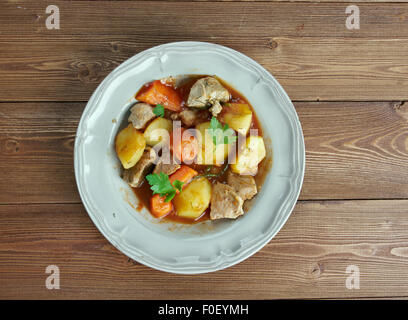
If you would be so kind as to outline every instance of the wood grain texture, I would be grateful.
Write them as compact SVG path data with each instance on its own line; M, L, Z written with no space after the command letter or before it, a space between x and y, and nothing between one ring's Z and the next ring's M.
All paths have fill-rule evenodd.
M54 299L108 299L186 299L367 298L408 297L408 104L408 28L408 1L360 0L350 3L346 0L306 1L217 1L53 1L61 10L61 30L47 30L45 25L47 1L7 0L0 5L0 199L0 298ZM127 58L150 47L173 41L208 41L232 47L258 61L278 79L293 100L303 128L306 147L306 173L300 199L291 217L276 237L261 251L238 265L216 273L194 276L172 275L150 269L131 260L112 246L97 230L81 204L75 183L73 163L73 149L77 125L87 100L104 77ZM359 4L362 29L351 31L345 27L346 7L350 4ZM61 271L61 290L47 290L45 267L57 264ZM359 266L361 275L360 290L347 290L345 284L349 264Z
M61 11L61 30L47 30L45 26L47 1L15 3L11 1L5 4L0 13L1 52L0 57L0 101L86 101L103 78L121 62L139 52L152 46L174 41L194 40L214 42L231 47L248 55L266 67L281 82L293 100L349 100L408 100L408 81L406 76L408 71L408 4L361 4L361 30L350 31L345 26L345 4L319 3L211 2L170 2L164 1L142 2L137 1L123 2L56 2ZM181 20L179 12L184 12Z
M408 104L399 102L379 103L372 102L364 103L353 102L345 103L300 103L294 103L303 128L306 148L306 173L301 195L302 199L353 199L408 198Z
M348 30L345 25L347 16L345 12L347 3L310 3L233 1L229 2L149 1L52 1L59 7L61 16L59 30L47 30L45 23L47 16L45 10L50 2L43 0L37 1L21 0L17 2L13 1L3 4L0 13L0 31L2 35L16 36L41 34L57 37L61 35L129 35L151 37L167 37L171 39L196 38L203 39L235 37L239 35L243 39L254 37L297 37L301 36L316 37L399 38L408 36L408 3L359 3L361 21L360 30Z
M298 102L295 106L300 118L304 133L306 148L306 172L301 199L382 199L408 198L408 113L407 104L392 102L322 102L318 103ZM0 181L0 203L78 203L80 200L75 183L73 164L73 147L77 125L85 103L0 103L0 173L2 177Z
M0 205L0 298L114 298L157 299L262 299L281 298L334 298L407 296L406 285L408 281L408 200L388 201L355 201L299 202L287 223L279 233L266 247L249 259L229 269L209 274L190 276L169 274L153 270L130 260L107 242L94 226L81 205ZM58 265L61 273L61 290L47 290L45 286L45 268L52 264ZM350 290L345 287L348 265L357 265L360 270L360 290Z
M214 39L213 42L229 46L256 60L272 73L282 85L292 99L304 101L341 100L347 101L368 100L408 100L408 39L346 39L296 38L256 38L232 37L227 39ZM5 36L0 39L2 50L0 57L0 100L7 101L87 101L97 86L105 76L123 61L137 53L154 45L180 39L165 37L100 36L69 36L13 37ZM209 40L204 38L184 38L182 40Z
M71 103L62 104L56 103L27 103L23 104L17 103L1 103L0 108L0 174L2 178L0 182L0 203L76 202L80 201L75 182L73 159L73 148L77 126L85 104Z

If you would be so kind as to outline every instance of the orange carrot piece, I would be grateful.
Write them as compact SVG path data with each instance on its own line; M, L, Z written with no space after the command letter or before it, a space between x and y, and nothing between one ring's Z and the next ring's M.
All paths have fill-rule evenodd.
M173 211L173 205L171 201L167 202L165 202L166 197L165 196L161 196L158 194L154 194L156 195L153 195L150 202L151 212L155 217L159 218L163 217L167 215L171 212Z
M198 141L194 136L190 136L183 139L183 133L185 129L181 127L180 137L174 140L173 137L174 134L171 134L170 141L170 147L172 151L174 156L181 161L186 162L191 162L187 164L190 164L194 160L197 155L199 150L199 146Z
M178 112L181 111L182 103L182 99L177 91L171 86L163 83L159 80L156 80L145 86L137 93L135 98L140 101L148 103L154 105L160 104L164 107L170 110Z
M176 180L178 180L184 183L182 187L183 188L196 176L198 175L198 172L191 168L185 165L182 165L176 172L171 175L170 175L169 179L172 184Z

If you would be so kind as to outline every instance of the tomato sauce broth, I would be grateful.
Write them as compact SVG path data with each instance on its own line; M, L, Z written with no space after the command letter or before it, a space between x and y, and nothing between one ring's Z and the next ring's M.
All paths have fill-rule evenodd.
M190 164L189 166L198 172L198 176L203 175L213 184L216 182L226 183L229 164L224 164L221 166L202 165L196 164ZM231 102L248 104L253 114L251 126L250 129L257 129L259 137L263 135L261 126L254 109L247 99L239 92L233 88L227 83L220 78L216 77L219 82L228 90L231 96ZM138 199L140 203L138 207L139 211L144 207L149 210L150 206L150 199L153 195L148 182L144 179L143 183L138 188L132 188L134 193ZM194 83L199 79L208 76L206 75L192 75L181 84L176 90L183 99L182 109L187 108L186 104L190 90ZM180 223L189 224L193 224L204 221L209 220L210 212L210 208L207 209L198 219L194 220L179 217L174 211L160 219L165 220L169 220ZM264 164L265 158L259 165L260 169L255 177L256 183L259 191L268 170ZM165 114L165 118L171 119L170 117L173 112L166 110ZM143 85L139 92L147 89L150 83ZM211 120L211 113L206 120L205 118L203 122Z

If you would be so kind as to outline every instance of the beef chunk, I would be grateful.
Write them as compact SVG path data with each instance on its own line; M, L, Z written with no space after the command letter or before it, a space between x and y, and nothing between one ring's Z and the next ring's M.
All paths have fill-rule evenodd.
M199 110L185 109L179 113L179 116L184 125L188 127L191 127L207 120L209 115L208 111L206 110Z
M244 201L253 198L257 193L257 188L254 177L253 176L247 175L239 175L229 171L227 177L227 182Z
M139 187L146 175L150 172L157 157L155 150L149 147L147 147L139 161L136 164L136 165L129 169L126 169L123 174L123 179L128 182L131 187Z
M153 111L153 107L146 103L137 103L130 109L131 113L128 119L136 129L143 129L150 120L156 117L156 116Z
M188 107L203 108L213 106L212 113L215 117L221 110L220 102L226 102L230 99L230 95L227 89L222 86L218 80L212 77L207 77L199 79L195 82L190 91L187 103Z
M183 124L189 127L194 125L197 120L199 116L199 111L197 110L190 110L186 109L179 113L182 123L183 121Z
M165 173L166 175L170 175L176 171L180 168L180 165L176 163L173 164L173 163L168 164L164 163L162 159L160 159L156 165L155 169L154 169L153 173L159 174L161 172Z
M239 216L244 214L243 207L243 200L234 190L231 186L217 182L213 187L212 191L210 216L211 220L219 219L224 218L228 218L233 219Z

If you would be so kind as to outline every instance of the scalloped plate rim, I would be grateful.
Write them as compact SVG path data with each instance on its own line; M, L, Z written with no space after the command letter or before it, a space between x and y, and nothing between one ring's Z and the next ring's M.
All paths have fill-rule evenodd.
M305 150L304 139L300 122L294 107L287 94L274 77L265 69L254 60L239 52L227 47L216 44L204 42L183 41L181 42L175 42L159 45L143 51L133 56L125 61L113 70L99 85L92 95L84 110L79 123L76 135L74 150L74 160L75 176L81 199L90 218L99 230L112 245L129 257L145 265L158 270L179 274L195 274L211 272L224 269L239 263L248 258L263 248L280 230L286 222L294 208L300 193L303 182L305 169ZM117 240L117 236L109 233L106 227L98 216L93 212L95 211L89 198L85 191L81 177L82 168L79 166L81 154L80 150L86 131L85 125L91 111L96 108L99 100L102 97L104 88L112 82L117 77L131 68L136 61L167 50L192 48L197 49L200 47L207 50L210 49L232 56L236 59L245 61L245 63L254 69L259 73L261 79L270 85L284 103L285 107L280 107L291 121L294 131L294 135L297 140L294 148L298 151L299 160L297 174L294 178L295 190L291 189L290 195L286 199L282 205L280 212L284 207L285 213L280 218L278 222L278 226L272 230L268 230L267 234L262 234L263 237L237 254L230 257L224 255L224 259L210 267L208 266L174 266L166 267L155 262L156 258L149 259L149 254L142 250L137 248L130 248L126 245L122 244Z

